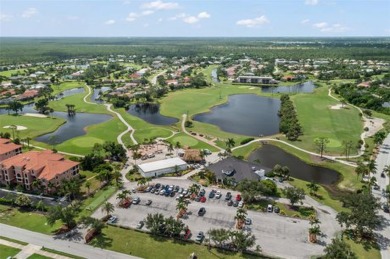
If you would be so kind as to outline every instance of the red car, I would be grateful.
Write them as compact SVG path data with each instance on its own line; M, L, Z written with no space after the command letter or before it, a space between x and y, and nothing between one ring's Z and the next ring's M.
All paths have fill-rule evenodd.
M237 194L236 199L236 201L241 201L241 199L242 199L240 194Z
M185 232L184 237L182 237L186 240L187 240L191 237L191 233L190 229L187 229Z
M202 196L200 199L200 202L205 203L206 201L206 197Z

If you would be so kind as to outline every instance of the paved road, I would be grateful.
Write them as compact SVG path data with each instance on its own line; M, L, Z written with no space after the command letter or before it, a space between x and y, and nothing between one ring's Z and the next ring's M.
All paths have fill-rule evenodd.
M377 168L377 172L378 172L375 176L377 180L377 184L380 186L380 190L378 191L373 190L373 195L379 198L381 203L387 202L386 198L383 194L383 189L384 191L389 183L389 177L385 174L384 178L380 176L383 170L386 165L390 165L390 133L386 138L381 146L380 151L376 159ZM382 259L390 259L390 220L389 213L385 213L381 209L378 214L383 217L383 224L382 228L377 231L381 253Z
M308 237L309 222L305 220L295 219L280 216L274 213L265 213L248 211L248 217L252 219L253 224L247 227L257 238L257 242L262 248L265 253L270 254L284 258L310 258L310 255L322 254L325 246L340 228L335 220L336 213L330 208L319 204L319 218L322 223L321 230L326 234L322 237L319 237L319 244L312 244L307 241ZM189 205L188 210L192 214L186 219L182 220L192 230L194 239L199 230L206 233L209 229L223 227L229 229L234 228L234 217L236 213L236 208L227 206L224 197L228 190L220 189L223 194L222 199L207 199L206 203L201 203L193 201ZM176 207L177 201L172 197L168 197L147 193L137 193L132 195L140 197L141 201L140 205L132 205L129 209L116 208L113 214L118 216L119 219L117 224L135 228L139 221L143 220L148 213L161 213L166 216L171 216L175 217L177 213ZM170 178L166 177L153 180L153 182L159 182L163 184L171 184L178 185L184 188L189 186L193 183L187 179ZM207 212L203 217L199 217L197 213L200 207L205 207ZM101 210L96 210L93 216L99 218L103 216ZM128 183L124 185L129 190L136 186L136 183ZM316 201L307 198L304 203L312 205L314 201L318 206ZM117 205L116 196L113 196L109 201ZM149 199L153 201L150 206L146 206L145 202ZM206 198L211 188L206 188ZM233 196L237 193L233 191Z
M139 258L134 256L124 254L102 249L94 247L74 241L63 240L59 239L55 239L51 236L46 235L22 229L7 225L0 224L0 231L1 235L10 238L18 240L29 243L34 245L43 246L52 249L87 258L95 259L100 258L124 259Z

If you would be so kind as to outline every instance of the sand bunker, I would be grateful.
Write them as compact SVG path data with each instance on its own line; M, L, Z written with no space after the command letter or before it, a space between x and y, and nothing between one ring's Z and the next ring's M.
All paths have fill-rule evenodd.
M29 116L42 118L46 118L47 116L48 115L33 113L25 113L24 116Z
M27 128L28 127L18 125L14 125L16 126L16 130L21 131L22 130L26 130ZM9 129L13 127L12 125L9 125L2 127L5 128Z
M341 109L345 106L342 104L338 104L336 105L330 106L330 109L337 110Z
M257 89L256 88L256 87L250 87L249 90Z

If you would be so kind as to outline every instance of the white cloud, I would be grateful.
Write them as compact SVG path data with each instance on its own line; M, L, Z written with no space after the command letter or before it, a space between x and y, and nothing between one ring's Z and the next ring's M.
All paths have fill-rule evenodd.
M2 13L0 13L0 21L3 22L7 22L11 21L11 20L13 16L11 15L6 14Z
M155 12L152 10L146 10L142 12L141 15L145 16L153 14Z
M127 17L126 18L127 21L132 22L139 18L143 16L147 16L152 14L156 11L150 10L146 10L140 13L137 13L133 12L129 13Z
M179 7L179 4L174 2L165 2L158 0L159 1L155 1L143 4L141 7L145 9L149 9L164 10L168 10L175 9Z
M301 21L301 24L306 24L310 22L310 20L309 19L305 19Z
M126 18L127 21L131 22L136 20L139 16L137 13L133 12L131 12L131 14L130 12Z
M319 0L305 0L305 4L308 5L317 5L319 2Z
M199 20L199 18L194 16L187 16L189 17L185 17L183 20L184 22L190 24L197 23Z
M22 17L25 18L30 18L37 14L38 14L38 10L35 8L30 8L26 9L24 12L23 10Z
M348 28L348 27L342 25L337 23L333 24L329 24L326 22L319 22L321 23L317 23L313 24L313 27L321 31L321 32L332 33L339 33L344 32L349 29Z
M324 22L319 22L321 23L317 23L313 24L313 27L320 29L326 28L328 25L328 23Z
M103 24L109 25L112 25L116 23L116 21L112 19L108 20Z
M175 21L173 20L181 19L187 17L187 14L183 13L181 13L172 17L168 18L168 20Z
M210 14L206 12L202 12L198 14L198 18L202 19L203 18L210 18Z
M249 27L249 28L263 25L271 22L265 17L267 16L262 15L262 16L256 18L250 19L246 19L240 20L236 22L237 25Z

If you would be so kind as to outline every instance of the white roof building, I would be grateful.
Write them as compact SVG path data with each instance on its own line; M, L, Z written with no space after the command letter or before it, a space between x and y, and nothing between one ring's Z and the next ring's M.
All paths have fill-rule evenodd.
M152 162L142 164L138 165L139 170L142 176L145 177L156 177L164 174L171 173L176 171L181 171L187 169L187 163L178 157L173 157L175 158L171 158Z

